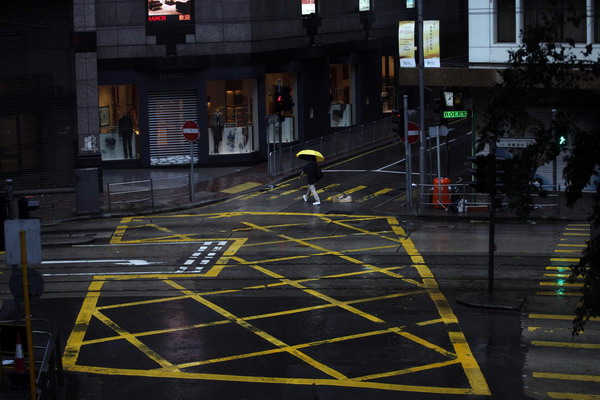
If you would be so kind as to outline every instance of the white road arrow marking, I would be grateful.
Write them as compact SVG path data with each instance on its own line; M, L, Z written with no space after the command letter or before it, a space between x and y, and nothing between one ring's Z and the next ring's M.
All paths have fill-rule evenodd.
M144 260L137 260L132 260L56 260L42 261L42 264L71 264L94 263L112 263L117 265L132 266L142 266L156 264L164 264L164 262L151 262Z

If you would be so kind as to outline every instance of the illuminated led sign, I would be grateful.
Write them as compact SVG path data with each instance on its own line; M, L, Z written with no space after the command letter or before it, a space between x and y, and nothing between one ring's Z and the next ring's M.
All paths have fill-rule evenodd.
M304 15L316 14L317 13L316 6L316 0L301 0L301 14Z
M151 25L161 25L165 24L172 25L192 24L193 22L192 12L193 4L193 0L178 1L172 0L147 0L147 23Z
M371 7L370 6L370 1L372 0L359 0L359 10L360 12L365 11L370 11Z

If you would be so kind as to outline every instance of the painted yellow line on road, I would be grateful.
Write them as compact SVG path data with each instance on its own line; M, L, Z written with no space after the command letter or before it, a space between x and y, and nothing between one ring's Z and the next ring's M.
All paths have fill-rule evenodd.
M394 231L401 240L404 248L411 258L412 262L422 278L426 288L438 311L445 324L458 324L458 321L444 295L438 290L438 286L431 271L425 263L421 254L419 253L411 239L407 237L404 231L396 218L388 217L388 222ZM482 395L491 395L491 393L484 376L472 353L464 335L461 331L448 331L449 337L455 351L455 353L463 368L474 393Z
M600 344L584 343L563 342L545 341L531 341L532 345L536 346L545 347L560 347L567 348L588 349L600 349Z
M576 247L581 248L588 247L584 244L558 244L559 247Z
M534 378L549 379L569 380L589 382L600 382L600 376L596 375L587 375L565 374L558 373L540 372L535 372L535 370L532 374Z
M301 344L280 348L271 349L267 350L241 354L225 357L185 363L177 365L181 369L198 366L249 358L258 357L265 355L269 355L276 354L293 350L297 350L329 344L336 343L358 339L391 333L389 329L384 330L373 331L328 339Z
M536 295L545 296L581 296L581 292L576 292L562 291L559 293L555 291L556 292L544 291L540 291L536 292Z
M158 354L136 337L128 332L99 311L95 311L93 315L106 325L118 334L121 339L124 339L138 349L149 358L168 371L181 371Z
M556 262L575 263L579 262L579 258L551 258L550 261L552 262Z
M336 183L332 184L331 184L320 189L317 189L317 193L320 194L324 193L326 191L341 185L342 184ZM294 200L298 200L302 199L301 195L300 197L295 197ZM313 200L311 196L309 195L308 201L312 201Z
M600 395L590 394L563 393L557 392L548 392L547 394L551 399L570 400L596 400L600 399Z
M367 186L360 185L358 186L353 188L345 191L342 193L347 194L351 194L361 190L367 188ZM325 201L332 201L332 200L334 196L331 196L327 198L326 197Z
M131 335L135 337L143 337L182 331L233 323L228 319L189 325L172 328L150 331L139 332ZM334 304L327 303L324 304L293 309L244 317L242 319L248 321L284 316L324 309L335 307ZM177 300L188 299L189 295L155 299L128 303L98 307L98 311L109 309L121 308L125 308L156 303L164 303ZM345 303L352 304L359 304L379 301L414 295L421 295L427 293L423 290L418 290L368 298L350 300ZM106 342L123 339L121 336L110 336L105 338L85 340L81 345L86 345ZM260 289L266 289L264 285L249 287L238 290L230 290L207 293L203 293L204 296L208 296L218 294L239 292L243 290ZM423 326L441 322L438 318L437 320L425 321L415 324L419 326ZM386 332L392 332L389 328ZM274 287L274 284L267 286Z
M581 287L584 285L581 283L571 283L564 281L566 282L540 282L539 285L542 286L550 286L569 287Z
M348 379L345 375L297 350L289 348L287 344L275 337L242 319L207 299L203 296L197 294L187 289L174 281L168 280L164 282L181 292L189 295L193 299L205 306L222 315L228 319L277 347L286 348L288 353L300 359L315 368L336 379Z
M160 370L147 370L117 369L100 367L84 366L73 366L70 371L96 374L164 378L233 382L287 384L313 386L325 386L368 389L402 392L431 393L457 395L474 395L481 394L470 388L440 387L396 384L390 383L364 382L347 379L320 379L254 376L199 373L179 372L175 372Z
M360 377L352 378L355 380L362 381L366 381L384 378L403 375L412 373L434 369L441 368L451 365L457 364L460 362L457 360L449 360L449 361L434 363L405 369L375 374Z
M63 367L67 369L75 367L88 326L92 316L96 308L99 297L103 286L105 282L102 280L97 280L94 278L90 285L82 306L77 318L73 329L70 334L66 344L63 356Z
M114 233L111 235L110 244L118 244L122 243L122 240L125 233L128 228L128 224L133 220L133 217L125 217L120 221L120 225L118 225L115 229Z
M562 235L567 236L574 236L585 237L589 237L589 233L565 233Z
M570 274L551 274L547 273L542 276L547 277L557 277L566 278L570 277Z
M393 191L395 189L389 188L385 188L383 189L378 191L370 195L364 197L357 201L358 202L364 202L370 200L374 198L382 195L389 192Z
M248 190L255 188L262 185L261 183L253 182L245 182L245 183L226 189L220 191L222 192L230 194L235 194Z

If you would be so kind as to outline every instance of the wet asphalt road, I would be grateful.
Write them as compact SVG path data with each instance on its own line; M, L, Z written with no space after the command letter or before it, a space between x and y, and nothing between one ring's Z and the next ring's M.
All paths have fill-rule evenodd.
M568 324L554 325L552 315L566 315L572 308L574 287L556 287L557 277L547 277L547 268L567 261L553 261L570 225L566 223L503 223L498 225L495 282L497 305L523 305L517 310L476 308L466 305L487 288L487 225L482 220L418 220L403 213L403 164L399 162L400 146L394 145L329 168L319 186L323 203L318 207L301 200L304 182L290 179L269 190L241 195L211 206L169 214L61 225L61 231L93 233L95 240L91 244L43 249L45 263L39 268L46 282L45 295L34 301L34 315L61 322L65 349L63 361L67 374L67 399L189 399L193 398L268 399L481 399L549 398L549 393L597 393L592 379L575 387L572 380L537 374L561 372L543 370L550 357L559 357L577 377L599 374L594 368L577 375L582 354L568 353L563 340L540 340L530 335L568 335ZM354 201L346 204L326 201L328 196L351 191Z

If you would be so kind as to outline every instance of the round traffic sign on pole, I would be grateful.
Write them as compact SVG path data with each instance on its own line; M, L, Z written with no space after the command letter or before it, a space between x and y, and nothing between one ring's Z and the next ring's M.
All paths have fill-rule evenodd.
M199 134L199 128L198 124L194 121L185 121L182 128L182 132L185 139L191 142L194 142L198 140Z
M420 131L418 125L412 122L408 122L408 142L409 144L413 144L419 141ZM405 139L404 135L400 135L400 138L404 143Z

